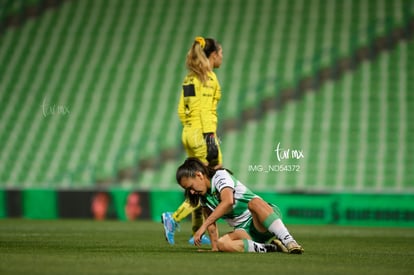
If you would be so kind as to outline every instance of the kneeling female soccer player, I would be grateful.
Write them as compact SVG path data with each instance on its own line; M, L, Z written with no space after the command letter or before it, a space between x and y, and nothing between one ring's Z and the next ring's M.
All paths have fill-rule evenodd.
M227 169L214 169L205 165L196 158L189 158L177 169L176 178L180 186L186 190L186 197L193 206L201 203L206 220L194 235L194 245L200 246L202 235L207 231L209 232L213 251L234 252L285 252L295 254L301 254L304 250L293 238L281 220L280 212L277 206L266 202L239 181ZM225 219L229 225L235 230L219 238L216 221L221 218Z

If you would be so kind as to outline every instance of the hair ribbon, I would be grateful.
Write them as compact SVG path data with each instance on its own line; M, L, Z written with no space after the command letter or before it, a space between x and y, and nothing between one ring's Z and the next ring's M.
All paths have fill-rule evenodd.
M195 38L195 42L199 43L202 49L206 48L205 47L205 45L206 43L204 38L200 36L198 36Z

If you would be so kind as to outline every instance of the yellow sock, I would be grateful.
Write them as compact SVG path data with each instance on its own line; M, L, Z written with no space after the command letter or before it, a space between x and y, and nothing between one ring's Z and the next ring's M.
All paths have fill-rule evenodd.
M193 234L200 228L203 222L203 216L202 209L201 207L197 207L192 213L192 228Z
M179 222L185 218L191 213L193 212L195 208L193 207L185 200L172 215L173 219L177 222Z

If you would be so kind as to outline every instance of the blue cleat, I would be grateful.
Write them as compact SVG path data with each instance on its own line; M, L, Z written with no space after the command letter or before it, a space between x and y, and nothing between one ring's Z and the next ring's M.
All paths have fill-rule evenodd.
M207 236L203 235L201 239L201 244L203 244L210 245L211 243L210 239ZM189 241L189 245L190 244L194 245L194 238L193 236L189 239L188 243Z
M178 224L173 218L170 212L163 212L161 216L161 220L164 227L165 238L170 245L172 245L175 243L174 240L174 234L178 226Z

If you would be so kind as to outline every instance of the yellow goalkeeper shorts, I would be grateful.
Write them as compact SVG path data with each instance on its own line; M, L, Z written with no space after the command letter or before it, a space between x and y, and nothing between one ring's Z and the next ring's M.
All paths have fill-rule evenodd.
M207 158L206 160L207 154L207 145L204 139L202 130L198 128L194 128L184 127L182 134L182 142L187 153L187 157L195 157L204 163L208 163ZM218 149L218 165L222 165L222 155L220 147L220 143L218 138L215 133L216 144Z

